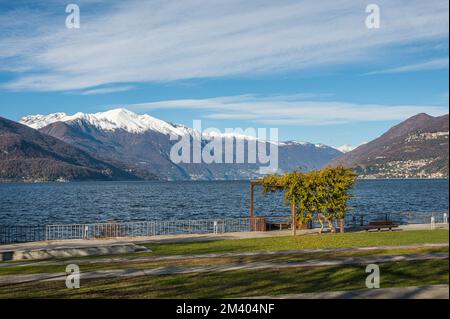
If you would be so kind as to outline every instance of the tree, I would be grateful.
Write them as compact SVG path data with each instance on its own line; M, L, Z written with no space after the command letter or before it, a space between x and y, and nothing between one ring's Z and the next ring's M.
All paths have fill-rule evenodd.
M340 232L345 232L345 214L348 208L348 201L352 196L350 192L356 180L357 175L351 170L340 166L332 168L327 168L321 171L321 193L323 197L325 211L325 217L329 224L332 232L336 231L332 225L333 220L339 219L340 225Z
M280 190L285 192L284 198L287 205L293 205L296 210L295 214L297 224L303 225L316 218L321 225L320 234L324 227L324 223L328 223L331 233L337 232L332 221L339 219L340 223L340 231L344 232L344 222L345 214L348 208L347 202L351 197L350 191L355 183L357 175L352 170L339 166L332 168L327 168L323 170L304 173L296 171L282 175L270 175L258 180L263 185L265 193Z
M352 197L352 193L350 192L353 187L355 183L357 178L357 174L351 170L346 168L342 166L339 166L332 169L336 178L335 183L335 189L336 197L335 202L340 222L340 231L344 233L345 227L345 214L348 208L348 202Z
M280 190L284 191L284 196L285 204L289 206L295 206L296 212L295 211L296 221L295 219L297 225L303 225L309 222L312 218L312 214L310 197L308 191L310 188L308 184L309 179L307 174L295 170L294 172L285 174L281 176L277 175L269 175L259 180L263 187L264 193L271 192L280 191Z

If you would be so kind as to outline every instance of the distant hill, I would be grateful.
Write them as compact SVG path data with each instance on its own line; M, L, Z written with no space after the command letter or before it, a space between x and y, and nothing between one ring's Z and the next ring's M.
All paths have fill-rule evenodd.
M21 123L73 145L98 158L128 171L145 179L157 175L162 179L169 180L229 180L250 179L260 177L259 171L260 163L210 163L173 163L170 158L170 150L177 140L171 140L170 135L179 138L186 137L190 140L199 141L204 146L210 142L213 135L206 134L180 124L174 124L146 115L139 115L122 108L93 114L77 113L73 115L58 113L47 115L32 115L22 118ZM278 143L279 167L282 171L300 169L308 171L320 168L332 159L342 155L340 151L325 145L294 141ZM221 138L226 139L235 145L238 140L247 146L249 141L256 142L254 137L230 133L220 135ZM258 147L268 147L269 142L257 139Z
M127 172L112 165L99 160L79 149L71 145L53 137L41 133L24 125L0 117L0 181L48 181L113 180L135 180L139 178Z
M449 153L449 115L435 117L422 113L412 117L393 127L380 137L355 149L332 161L327 165L331 166L342 165L355 169L363 178L437 178L448 177Z

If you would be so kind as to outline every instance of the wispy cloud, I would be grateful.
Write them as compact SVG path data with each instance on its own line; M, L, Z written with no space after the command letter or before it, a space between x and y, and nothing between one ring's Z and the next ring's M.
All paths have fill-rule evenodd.
M114 87L110 87L94 89L82 91L80 94L83 95L89 95L104 94L111 93L128 91L134 88L133 86L118 86Z
M368 75L381 74L401 73L412 72L432 70L445 69L449 68L449 58L443 58L441 59L434 59L429 61L418 63L406 65L394 68L390 68L388 69L375 71L367 73Z
M145 1L130 0L126 1L104 1L101 9L89 11L91 5L89 0L81 5L81 29L67 30L64 25L65 13L62 7L53 4L38 12L22 10L0 13L0 20L13 22L0 36L0 65L6 66L16 77L2 87L13 90L76 90L114 83L130 83L244 75L298 70L323 65L348 63L377 58L375 49L432 40L448 36L448 0L421 1L380 0L376 2L382 9L382 28L377 30L366 28L364 22L367 14L365 8L367 1L344 0L340 1L287 0L273 1L234 0L218 1L185 0L181 1L150 0ZM96 5L101 1L93 1Z
M323 125L378 121L401 120L422 112L437 116L448 113L448 107L419 105L394 105L360 104L332 101L321 101L305 99L300 95L281 95L271 96L249 95L240 95L238 96L228 96L205 99L193 99L171 100L127 105L128 108L137 112L142 112L160 109L176 109L203 110L205 118L225 120L244 120L271 125Z

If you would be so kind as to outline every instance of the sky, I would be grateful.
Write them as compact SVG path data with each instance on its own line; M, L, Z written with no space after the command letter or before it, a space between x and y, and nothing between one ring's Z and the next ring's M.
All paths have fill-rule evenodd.
M423 112L436 116L448 113L448 50L449 4L447 0L376 1L343 0L339 1L263 0L191 0L175 1L159 0L137 1L70 0L18 1L0 0L0 116L15 120L30 114L98 112L122 106L141 115L145 113L164 120L191 126L194 120L202 120L203 127L230 128L278 128L280 140L298 140L337 146L344 144L358 145L376 138L392 126L415 114ZM66 7L71 2L80 8L80 28L68 28ZM379 28L368 28L365 21L372 12L366 12L367 4L376 4L379 9Z

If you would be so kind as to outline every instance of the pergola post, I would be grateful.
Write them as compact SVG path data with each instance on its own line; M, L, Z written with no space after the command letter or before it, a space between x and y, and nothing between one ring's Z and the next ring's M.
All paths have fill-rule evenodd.
M251 181L250 184L250 218L253 222L254 214L254 187L262 184L258 181ZM296 234L297 226L296 217L296 213L297 209L296 208L296 203L294 199L291 203L292 223L292 235L295 236ZM272 187L276 187L281 188L281 187L277 185L273 185Z
M253 218L254 216L254 184L252 181L250 184L250 218Z
M292 235L295 236L296 236L296 204L295 200L292 200L291 208L292 212Z

